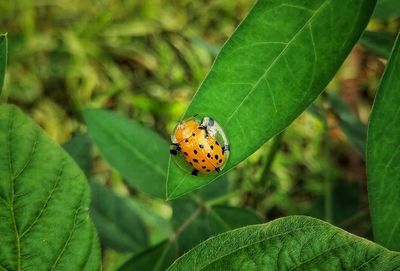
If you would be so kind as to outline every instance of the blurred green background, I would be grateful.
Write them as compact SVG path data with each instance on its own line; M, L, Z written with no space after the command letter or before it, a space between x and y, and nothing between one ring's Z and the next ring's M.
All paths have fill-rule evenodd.
M9 58L4 93L0 99L20 106L57 142L74 151L73 141L76 134L85 134L86 130L80 111L88 107L108 108L133 119L154 130L166 139L185 110L198 86L204 78L220 48L256 1L204 0L200 1L178 0L173 1L159 0L144 1L136 0L17 0L0 2L0 31L9 35ZM307 214L322 218L361 236L371 238L371 227L369 219L363 152L368 118L374 95L395 35L400 25L400 4L396 1L379 1L378 8L365 33L323 95L283 133L264 146L228 174L229 192L216 200L235 206L251 208L265 221L290 214ZM86 161L92 177L110 189L100 193L112 191L124 198L129 206L143 218L150 234L150 244L154 245L172 235L171 217L172 213L171 203L150 197L125 185L123 178L104 161L95 147L89 147L84 155L89 155ZM135 253L118 249L103 240L103 270L114 270Z

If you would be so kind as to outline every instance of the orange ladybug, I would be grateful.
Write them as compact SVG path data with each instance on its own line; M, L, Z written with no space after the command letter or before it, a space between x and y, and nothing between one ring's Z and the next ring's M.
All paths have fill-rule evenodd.
M176 127L172 136L172 143L170 149L170 153L175 156L181 154L189 165L190 164L193 169L191 174L197 176L199 172L205 174L215 172L220 172L227 160L230 147L227 143L227 139L220 126L211 118L205 117L199 122L194 116L182 122ZM217 139L217 134L220 138L221 144Z

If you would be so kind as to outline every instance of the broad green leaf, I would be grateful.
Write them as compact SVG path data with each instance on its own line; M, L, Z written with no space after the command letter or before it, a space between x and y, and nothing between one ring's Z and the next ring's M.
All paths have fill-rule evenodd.
M375 240L379 243L393 250L400 250L400 144L400 57L400 39L398 37L382 79L380 85L373 107L369 122L367 146L367 165L368 187L369 201L371 212Z
M143 270L154 271L163 271L167 269L173 262L177 257L176 246L175 244L167 240L135 256L130 259L119 268L118 271L139 271Z
M225 173L255 151L269 139L284 129L311 104L316 97L322 92L360 36L369 19L375 4L375 0L336 1L332 0L264 0L257 3L246 18L240 25L221 51L208 75L200 87L187 111L185 116L200 114L212 117L218 121L225 130L230 141L231 149L229 161L221 174ZM195 177L182 171L175 163L170 162L167 186L167 198L173 199L209 183L215 179L216 175Z
M98 231L101 242L104 246L113 248L116 250L124 252L136 252L144 250L148 244L148 235L144 224L142 220L137 214L127 199L117 195L110 190L94 181L90 181L90 186L92 194L92 201L91 216Z
M181 271L204 270L216 271L223 270L244 270L248 271L257 270L381 270L379 271L400 269L400 254L386 249L365 239L358 237L320 220L308 217L298 216L293 216L275 220L266 224L250 226L227 232L206 241L196 247L176 261L168 270L172 271L183 270Z
M109 111L98 109L88 109L84 111L84 117L88 127L88 133L100 150L105 159L126 178L128 184L142 191L155 196L161 197L165 197L165 184L169 151L167 143L158 135L135 121L120 116L115 113Z
M77 134L64 144L63 147L81 168L87 176L91 176L92 164L92 160L91 149L92 145L90 140L87 134Z
M382 32L377 32L365 31L361 37L360 39L360 43L368 49L372 51L374 53L381 57L388 58L390 55L396 37L395 36L388 33Z
M173 202L173 222L175 229L179 229L180 225L185 225L186 221L193 219L192 223L183 229L177 237L179 252L181 254L187 251L202 241L217 234L247 225L258 224L262 222L256 214L250 210L236 207L224 206L208 206L205 204L199 204L190 199L181 199Z
M377 18L381 20L387 20L395 18L396 16L400 16L400 2L397 0L378 0L376 8L374 12L373 17Z
M89 191L86 179L83 173L68 154L59 146L54 143L44 134L40 128L36 125L18 109L12 105L0 106L0 215L1 219L0 228L0 269L11 270L28 270L33 268L37 270L98 270L100 265L98 241L95 229L89 218Z
M4 82L4 79L7 61L7 35L3 35L5 34L1 35L0 36L0 95L1 95Z

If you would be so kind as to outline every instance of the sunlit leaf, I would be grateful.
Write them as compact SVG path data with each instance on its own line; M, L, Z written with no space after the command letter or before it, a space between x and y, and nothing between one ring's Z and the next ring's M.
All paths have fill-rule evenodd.
M199 89L187 111L185 116L200 114L212 117L220 123L227 133L231 144L230 160L222 172L222 175L250 155L269 139L284 129L311 104L329 82L362 33L369 19L375 4L374 0L339 1L327 0L264 0L257 3L220 52L211 70ZM167 195L170 200L209 183L215 179L216 175L195 177L182 171L175 163L170 162L167 186Z

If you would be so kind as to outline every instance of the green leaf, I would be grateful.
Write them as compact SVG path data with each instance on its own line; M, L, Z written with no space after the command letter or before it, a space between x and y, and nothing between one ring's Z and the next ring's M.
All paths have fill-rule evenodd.
M387 20L397 17L395 16L400 16L400 2L397 0L378 0L377 5L373 15L373 17L377 18L381 20Z
M284 129L311 104L329 82L360 36L369 19L375 4L374 0L339 1L331 0L264 0L257 3L246 18L240 25L221 51L208 75L200 87L187 111L185 116L200 114L212 117L220 123L226 132L231 144L230 159L221 174L225 173L255 151L269 139ZM173 199L209 183L215 179L216 175L195 177L184 172L174 163L170 161L167 185L167 198Z
M400 34L399 34L387 67L381 81L377 95L375 99L369 123L367 145L367 162L368 192L375 240L379 243L393 250L400 250L400 156L400 82L399 78L400 70Z
M175 229L179 231L179 235L177 237L179 252L181 254L187 251L202 241L219 233L234 229L242 226L261 223L260 218L255 213L248 209L228 206L210 206L205 203L197 203L190 199L181 199L173 202L173 222ZM181 225L186 225L186 227L181 229ZM191 223L187 225L188 220Z
M186 271L199 270L246 270L250 271L255 270L394 270L400 267L400 254L393 252L362 238L355 236L318 219L300 216L294 216L275 220L266 224L250 226L227 232L204 242L177 260L168 270L173 271L182 270Z
M7 61L7 35L5 34L1 35L0 36L0 95L1 95L4 82L4 79Z
M94 227L90 220L88 210L90 200L88 187L85 176L69 155L59 146L54 143L27 117L20 110L13 106L0 106L0 234L0 269L11 270L28 270L34 268L38 270L98 270L100 265L98 241Z
M63 147L81 168L87 176L91 176L92 166L92 160L91 149L92 145L90 140L87 134L77 134L64 144Z
M377 32L365 31L360 39L360 43L368 49L370 50L377 55L381 57L387 58L389 57L394 44L395 39L395 35L392 35L388 33L382 32Z
M163 271L167 269L169 265L171 265L178 255L177 254L175 244L167 240L163 242L158 245L151 248L133 257L121 266L117 271L134 271L138 270L159 271Z
M367 128L365 124L361 123L359 119L353 113L350 108L339 96L335 95L328 95L328 99L334 111L339 119L339 123L340 127L350 142L363 157L365 153L365 146L367 134Z
M84 111L84 117L88 127L88 133L100 150L105 159L126 179L129 185L136 187L142 191L155 196L161 197L165 197L165 184L169 152L168 145L160 136L135 121L120 116L115 113L109 111L97 109L88 109Z
M144 224L142 220L137 214L135 210L127 199L119 196L110 190L94 181L90 181L90 186L92 194L92 203L91 216L99 233L101 242L104 246L113 248L116 250L123 252L136 252L144 250L148 244L148 235Z

